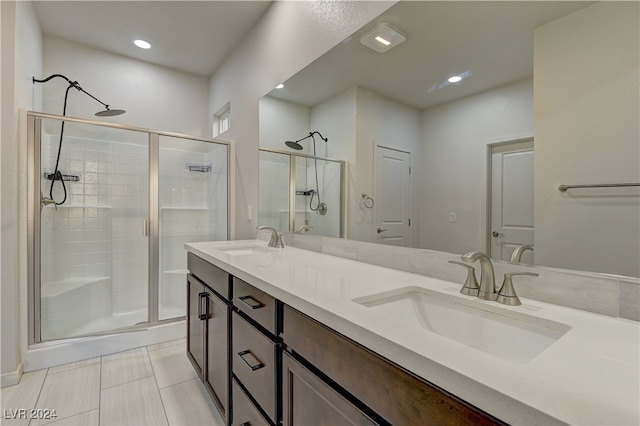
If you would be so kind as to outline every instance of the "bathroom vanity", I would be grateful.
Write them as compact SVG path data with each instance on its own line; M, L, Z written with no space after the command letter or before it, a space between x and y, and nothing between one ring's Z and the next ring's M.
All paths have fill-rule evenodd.
M276 250L257 240L185 244L188 251L188 354L227 424L374 424L639 424L639 362L640 329L637 322L604 316L525 299L520 307L505 306L459 294L460 284L394 270L291 247Z

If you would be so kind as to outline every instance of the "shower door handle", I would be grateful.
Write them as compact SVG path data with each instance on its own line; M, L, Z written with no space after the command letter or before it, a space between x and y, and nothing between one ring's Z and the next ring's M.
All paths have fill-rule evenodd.
M149 221L148 219L144 219L143 222L143 236L148 237L149 235Z

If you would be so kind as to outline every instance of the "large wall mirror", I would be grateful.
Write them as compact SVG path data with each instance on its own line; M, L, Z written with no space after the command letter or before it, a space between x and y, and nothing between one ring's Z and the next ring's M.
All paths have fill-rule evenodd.
M296 140L318 130L329 142L319 144L317 155L346 161L345 234L349 239L424 248L455 253L481 249L497 259L509 259L515 247L526 244L535 248L524 252L521 262L636 277L640 276L640 209L639 2L424 2L404 1L397 4L260 100L260 146L287 151L286 140ZM383 53L366 45L368 37L376 48L377 36L391 43ZM309 143L302 152L313 154ZM577 186L561 191L561 185Z

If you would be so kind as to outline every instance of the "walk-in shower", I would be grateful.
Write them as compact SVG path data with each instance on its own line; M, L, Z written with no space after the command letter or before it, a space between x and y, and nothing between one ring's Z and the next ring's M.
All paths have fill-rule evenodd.
M259 155L259 223L284 231L294 232L298 230L318 235L342 237L344 233L344 211L345 201L344 197L345 161L337 160L270 148L260 148ZM324 208L318 208L324 203ZM318 194L322 194L321 201ZM309 225L302 229L302 225Z
M28 207L29 343L132 330L164 321L174 320L185 316L185 294L186 256L183 246L185 242L229 239L229 144L225 142L134 127L41 113L28 112L27 116L28 134ZM42 194L56 176L64 181L68 195L64 203L50 203ZM63 200L62 187L56 186L52 191L52 199ZM65 125L63 138L60 131L63 121Z

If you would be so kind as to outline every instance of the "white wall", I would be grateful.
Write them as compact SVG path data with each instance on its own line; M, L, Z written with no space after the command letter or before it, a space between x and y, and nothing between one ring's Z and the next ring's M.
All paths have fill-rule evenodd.
M26 254L26 219L20 215L24 210L24 197L20 197L20 183L26 175L26 162L19 160L22 148L19 143L18 120L18 108L31 109L40 105L40 90L31 89L31 75L42 72L42 37L34 10L30 2L0 2L2 23L1 38L1 83L0 90L2 102L1 113L1 182L0 191L1 243L0 247L1 259L0 275L1 297L1 363L2 386L17 383L20 377L20 335L26 337L26 330L19 320L21 311L26 313L26 292L19 292L19 286L26 286L26 263L19 263L19 254L15 247L20 247Z
M237 164L236 171L236 209L235 213L236 235L238 239L255 237L257 222L247 220L247 206L252 206L254 210L258 204L258 152L259 140L258 107L259 99L273 89L276 85L290 77L395 3L391 2L275 2L256 26L212 77L210 85L209 117L212 123L213 114L230 101L232 127L221 137L236 141Z
M423 111L423 134L421 212L421 247L454 253L464 253L471 250L486 250L487 174L487 144L519 139L533 136L533 88L532 79L526 79L459 100L437 106ZM449 212L457 212L457 222L449 223Z
M206 137L211 135L208 117L208 78L156 65L85 46L81 44L50 36L44 36L44 74L38 77L43 78L55 73L64 75L73 81L78 81L82 88L107 104L113 109L124 109L128 112L121 116L101 118L106 121L159 130L168 131ZM94 119L98 119L94 113L103 109L102 105L82 93L70 90L66 115ZM56 78L43 85L43 107L45 112L62 114L65 89L69 85L62 79Z
M356 239L363 241L377 241L378 235L374 230L372 210L363 207L361 194L365 193L375 198L374 186L375 178L374 165L377 145L404 151L411 153L412 170L411 205L411 220L410 239L412 247L419 247L420 213L420 200L422 143L421 126L421 114L419 110L373 92L362 88L358 88L357 97L357 158L358 166L355 173L357 185L350 198L350 207L357 217L365 219L360 223L356 222L350 233Z
M345 182L346 199L346 238L356 238L352 234L354 227L354 217L351 213L352 197L356 190L356 180L355 171L357 166L356 149L356 88L351 88L313 107L311 111L311 131L318 131L329 140L325 143L317 139L317 152L319 156L346 161L347 167ZM314 229L314 233L322 231L319 229Z
M535 82L535 241L536 263L640 277L640 200L637 189L599 189L558 191L560 184L576 184L638 182L640 175L640 131L639 12L640 4L636 2L602 2L538 28L535 32L534 70Z
M289 150L284 143L286 141L295 141L309 134L310 130L310 108L290 102L268 96L259 99L259 146L283 150ZM302 145L308 148L307 144ZM302 152L308 153L308 150Z

